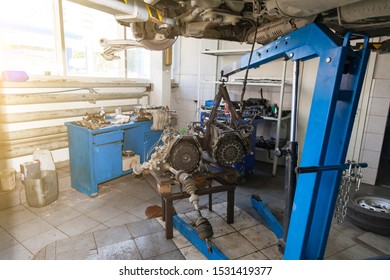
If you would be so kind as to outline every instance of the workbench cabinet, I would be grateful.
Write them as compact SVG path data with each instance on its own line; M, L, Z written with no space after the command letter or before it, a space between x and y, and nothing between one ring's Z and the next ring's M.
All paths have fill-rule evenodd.
M98 193L98 186L99 184L132 172L132 169L128 170L123 170L122 163L122 151L130 150L139 155L141 164L150 157L152 147L160 138L162 131L151 131L152 121L146 121L144 122L131 122L127 124L113 125L99 129L90 130L85 127L69 122L65 123L67 127L68 133L69 152L70 160L71 184L73 188L90 196L96 196Z

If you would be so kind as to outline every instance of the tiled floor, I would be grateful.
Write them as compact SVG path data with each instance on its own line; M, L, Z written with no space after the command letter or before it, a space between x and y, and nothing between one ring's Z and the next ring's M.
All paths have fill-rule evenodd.
M147 220L145 209L152 205L160 205L160 197L144 179L129 175L101 184L98 197L92 198L75 190L70 187L69 168L66 163L58 166L58 172L60 193L57 201L43 208L30 207L26 202L22 185L12 192L0 193L0 255L0 259L206 259L182 235L175 230L173 240L166 240L163 225L160 218ZM267 227L264 220L250 205L250 196L258 193L279 220L283 218L283 196L284 170L280 168L276 177L271 177L271 165L258 163L255 173L236 189L235 210L235 223L230 225L226 224L226 194L222 193L214 196L213 213L204 208L202 212L213 225L214 233L213 243L230 259L278 259L282 257L277 248L277 239ZM325 259L363 259L390 253L390 238L363 231L347 222L341 225L333 223L325 255ZM175 209L188 224L197 217L187 200L175 201ZM201 205L206 209L207 202L206 197L201 197Z

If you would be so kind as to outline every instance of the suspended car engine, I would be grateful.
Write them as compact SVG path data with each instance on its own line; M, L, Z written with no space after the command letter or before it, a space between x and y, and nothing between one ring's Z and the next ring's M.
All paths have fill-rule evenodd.
M209 152L212 158L216 159L219 164L223 166L231 166L236 163L241 162L247 150L247 144L243 138L239 131L236 131L232 128L224 124L220 123L214 123L209 126L210 131Z
M223 82L219 87L218 92L214 99L214 105L209 118L205 123L205 128L201 131L203 136L202 146L204 151L207 151L212 159L222 166L227 167L231 167L235 164L242 162L245 155L251 152L250 149L251 134L253 133L254 129L253 125L243 123L241 115L236 111L235 107L231 101L225 85ZM226 123L222 123L217 120L217 111L223 98L224 101L230 116L226 121Z

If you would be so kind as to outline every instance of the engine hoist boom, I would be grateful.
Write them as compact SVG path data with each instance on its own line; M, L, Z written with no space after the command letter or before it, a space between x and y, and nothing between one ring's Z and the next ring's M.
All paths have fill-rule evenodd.
M290 207L291 213L284 233L285 237L284 259L322 259L324 254L334 211L341 178L354 121L369 56L368 38L364 36L363 48L354 51L350 45L351 33L347 34L343 40L326 27L316 23L312 23L254 51L252 59L248 64L250 54L245 55L239 60L223 69L223 75L227 77L247 68L256 68L266 63L282 58L294 60L294 69L298 69L298 62L319 57L319 66L315 84L305 140L305 144L300 162L301 168L311 167L311 172L301 172L293 184L295 189L290 194L291 203ZM296 112L293 107L292 115L296 117ZM295 139L290 139L290 143L294 143ZM290 167L290 171L295 172L294 168ZM330 167L338 166L341 168L326 168Z

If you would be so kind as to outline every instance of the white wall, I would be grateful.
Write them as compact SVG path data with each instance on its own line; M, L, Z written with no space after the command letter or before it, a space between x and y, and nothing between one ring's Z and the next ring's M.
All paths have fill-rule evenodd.
M389 69L390 61L390 54L378 54L375 67L373 85L369 100L368 114L364 130L360 161L368 163L369 167L363 170L363 182L374 185L375 183L379 165L380 155L382 149L383 141L390 102L390 73Z
M317 74L318 70L319 59L315 58L304 62L300 64L299 94L298 115L297 132L297 136L299 148L299 153L298 164L299 164L304 147L304 143L308 121L309 117L313 94Z
M169 106L171 102L171 67L164 64L164 59L165 59L163 51L151 51L150 56L150 80L153 86L151 94L151 105L161 106Z
M198 108L198 104L204 104L205 100L213 99L215 94L215 89L214 84L202 82L205 81L214 81L216 78L216 58L211 56L201 54L201 51L207 49L217 49L217 40L210 40L187 38L180 38L180 53L178 75L179 86L173 89L172 88L171 109L176 110L178 115L178 123L177 128L187 128L190 122L198 120L198 116L197 112Z

